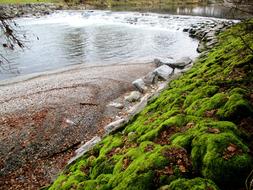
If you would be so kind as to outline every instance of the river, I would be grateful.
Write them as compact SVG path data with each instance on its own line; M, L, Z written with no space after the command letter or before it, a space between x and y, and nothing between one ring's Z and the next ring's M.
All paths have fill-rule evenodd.
M51 70L58 69L77 64L94 65L119 64L126 63L143 63L150 62L156 58L169 62L187 56L193 59L197 56L196 48L198 43L197 40L191 39L187 34L182 31L185 28L190 27L190 25L202 22L215 22L218 20L210 17L188 16L152 13L130 12L97 11L87 10L85 11L59 11L51 15L39 17L19 18L15 20L19 27L19 32L26 35L27 40L25 49L16 49L13 51L4 51L4 55L9 59L10 63L5 65L1 69L0 80L13 78L22 75L38 73Z

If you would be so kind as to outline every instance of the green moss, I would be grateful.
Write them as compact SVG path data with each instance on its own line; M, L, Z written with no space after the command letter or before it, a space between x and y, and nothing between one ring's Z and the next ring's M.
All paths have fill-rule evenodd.
M62 189L62 184L65 180L66 181L67 176L66 176L62 174L58 176L56 180L55 180L53 184L49 189L49 190L53 190Z
M187 97L184 102L184 107L187 107L194 103L196 101L202 98L211 96L217 92L218 91L218 87L216 86L210 86L206 85L208 86L202 86L193 90Z
M110 182L111 186L116 189L153 189L157 185L154 177L156 175L156 171L164 169L168 164L172 164L174 172L172 176L166 176L172 178L182 176L182 173L176 171L177 169L177 159L175 162L175 155L169 153L176 150L179 151L184 151L179 147L175 147L165 146L163 147L152 142L147 142L141 143L139 147L130 149L122 159L116 164L115 169L113 173L113 177Z
M222 118L224 119L228 119L235 120L239 118L249 116L253 114L253 111L249 103L241 94L237 93L232 93L227 102L218 112L217 114Z
M220 189L215 185L215 183L210 180L201 178L195 178L193 179L178 179L174 181L169 185L161 187L159 190L190 190L188 189L195 190L216 190Z
M207 98L199 99L194 102L186 109L186 113L189 114L199 116L204 116L208 115L208 111L216 110L223 106L226 103L227 99L228 99L226 94L222 93L218 93L213 96L209 98Z
M182 114L178 114L177 116L171 117L163 122L161 122L161 124L155 128L147 132L138 139L138 142L153 140L154 138L158 137L160 133L168 128L173 127L179 127L184 125L187 121L187 120L186 116Z
M174 135L171 139L172 139L172 144L176 144L182 146L191 151L191 156L193 164L194 170L200 173L205 177L211 179L219 184L223 186L230 185L231 181L240 179L239 181L243 182L243 180L248 173L252 165L252 160L248 153L249 148L239 139L240 133L234 124L230 122L221 121L217 122L211 122L206 120L206 121L200 123L196 126L183 133ZM227 149L231 144L236 146L238 152L230 158L226 151ZM241 176L236 176L239 172Z
M235 136L231 133L221 133L219 134L205 134L198 137L193 140L192 145L193 147L191 153L192 160L196 170L200 170L201 174L205 177L211 179L217 183L223 186L230 185L231 181L240 179L241 183L245 178L250 170L251 166L251 159L248 153L248 148ZM230 144L236 145L239 152L230 158L226 158L226 151ZM240 173L240 176L237 175Z
M117 134L113 136L111 135L107 136L102 142L102 146L100 150L100 155L105 155L110 152L113 148L120 147L123 143L122 139L122 135L118 134Z
M50 189L128 189L145 190L161 188L159 189L219 189L213 182L223 189L230 189L242 187L246 177L252 167L252 160L245 136L241 131L239 124L245 123L245 118L253 114L251 98L253 78L251 66L253 55L233 33L240 33L249 44L253 46L253 36L243 32L243 25L239 24L220 35L219 44L206 55L202 55L190 70L176 80L172 81L160 95L149 102L147 107L130 121L124 129L106 137L100 143L70 166L59 176Z
M85 174L78 170L73 173L71 173L67 176L62 175L58 177L58 178L55 183L50 189L50 190L54 190L58 189L67 190L72 188L75 189L81 181L85 180L86 178Z

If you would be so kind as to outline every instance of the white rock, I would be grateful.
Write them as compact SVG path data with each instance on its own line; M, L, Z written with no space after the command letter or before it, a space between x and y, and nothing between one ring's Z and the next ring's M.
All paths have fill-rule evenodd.
M131 116L133 116L137 114L144 109L147 104L148 101L150 97L150 94L146 94L145 96L141 98L141 101L132 107L130 109L128 112Z
M107 106L112 107L114 107L118 109L123 109L124 107L124 105L120 103L114 102L111 103Z
M188 57L182 57L182 58L176 61L175 64L176 66L184 68L185 66L191 64L192 63L192 59Z
M172 74L173 70L172 68L166 65L163 65L159 67L153 71L156 75L164 80L167 80L171 74Z
M138 91L132 91L129 96L126 96L125 99L126 101L131 102L138 101L141 97L141 93Z
M128 122L128 119L122 118L124 119L120 119L113 122L104 127L105 132L106 134L110 134L112 132L120 128Z
M136 89L142 93L144 93L145 90L146 92L147 88L148 87L146 87L144 82L143 79L138 79L132 82L132 83L135 87Z
M65 122L70 125L76 125L75 122L71 121L73 120L67 119L66 118Z
M71 164L71 163L79 158L94 147L95 145L101 141L101 138L98 136L93 137L90 141L87 142L75 151L76 155L72 158L69 160L68 165Z

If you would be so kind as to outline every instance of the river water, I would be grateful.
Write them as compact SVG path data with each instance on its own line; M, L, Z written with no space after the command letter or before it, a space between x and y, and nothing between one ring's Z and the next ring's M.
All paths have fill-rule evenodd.
M29 40L25 43L26 47L22 50L18 49L14 51L5 51L4 55L9 59L10 63L5 65L1 69L0 80L7 79L22 75L52 70L62 68L73 65L82 64L90 65L105 64L140 63L150 62L155 58L171 62L184 56L188 56L194 59L198 55L196 51L198 41L190 38L182 30L188 27L192 24L203 22L216 22L217 19L209 17L189 16L185 16L166 14L127 12L97 11L60 11L51 15L38 18L33 17L16 19L20 32L24 31Z

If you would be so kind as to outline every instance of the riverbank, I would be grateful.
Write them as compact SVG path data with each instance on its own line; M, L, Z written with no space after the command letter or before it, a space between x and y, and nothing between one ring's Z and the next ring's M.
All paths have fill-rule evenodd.
M238 24L219 35L218 42L208 54L204 53L189 71L179 78L171 82L161 95L151 100L145 109L122 128L107 136L91 150L66 168L49 189L146 189L191 189L195 188L204 189L243 189L247 177L252 169L253 164L252 160L253 134L251 127L253 122L252 118L253 110L253 80L252 65L253 55L249 47L253 47L251 28L253 24L252 19L248 25Z
M41 16L50 14L57 10L62 10L63 8L66 9L66 7L64 8L63 4L52 3L48 3L42 2L44 3L23 3L19 4L15 3L16 4L9 3L7 4L3 3L1 4L0 2L0 10L3 10L5 14L9 16L11 18L18 17L22 17L27 16L25 17L32 16Z
M155 65L146 63L147 64L123 64L99 66L74 66L73 69L69 68L59 72L55 72L45 73L35 77L6 82L1 84L0 99L0 127L1 131L0 138L0 168L0 189L37 189L43 185L51 182L54 177L67 163L76 148L84 141L86 142L94 136L102 133L102 127L111 121L113 117L108 111L107 104L121 95L133 89L132 81L137 78L145 75L153 69ZM116 108L110 111L115 114L122 110Z

